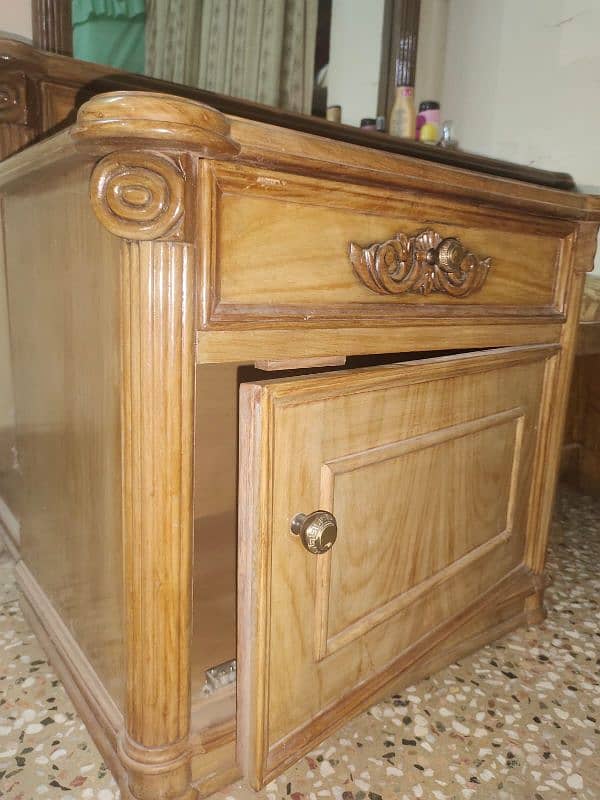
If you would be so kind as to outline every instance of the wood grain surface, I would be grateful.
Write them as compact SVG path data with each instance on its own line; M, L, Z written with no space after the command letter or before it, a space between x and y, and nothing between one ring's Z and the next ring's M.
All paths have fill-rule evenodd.
M58 658L91 668L102 686L71 689L89 718L110 702L119 710L114 757L124 796L145 800L190 800L244 774L258 787L383 692L415 678L514 626L543 619L545 551L585 272L593 265L600 201L574 192L471 172L353 143L258 121L220 113L238 106L207 107L177 95L115 91L88 101L73 126L1 162L0 177L17 409L17 438L22 479L17 489L29 604L43 628L68 629L75 639ZM491 264L485 280L469 297L377 294L358 280L349 257L350 242L366 247L431 228L453 238ZM5 62L15 99L1 128L40 135L51 116L68 113L79 79L71 64L16 47ZM323 507L338 517L339 539L328 556L311 556L288 530L292 516ZM240 680L211 696L202 691L205 668L237 656ZM426 359L432 352L495 349Z
M302 739L296 757L318 741L319 725L312 732L312 719L326 712L338 720L345 699L426 634L449 620L523 563L533 460L546 360L556 348L516 349L324 375L241 385L240 401L240 481L238 646L240 691L238 750L242 768L255 787L280 769L287 753ZM315 556L306 552L288 530L292 516L321 508L336 514L339 539L327 555Z
M113 699L122 710L125 698L123 631L120 476L119 351L119 271L106 266L119 263L119 243L98 224L87 201L89 172L77 163L62 173L61 178L30 191L26 186L4 197L3 209L19 470L16 501L21 527L21 551L26 564L91 663Z

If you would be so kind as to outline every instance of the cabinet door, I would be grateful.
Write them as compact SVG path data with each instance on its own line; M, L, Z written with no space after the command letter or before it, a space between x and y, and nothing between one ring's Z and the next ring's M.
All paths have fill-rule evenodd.
M556 352L555 346L496 350L358 370L243 384L240 393L239 555L238 570L238 742L240 765L251 784L257 788L329 734L335 726L362 708L426 651L444 646L444 636L468 619L493 587L513 593L521 578L523 596L533 591L530 574L522 565L538 417L546 360ZM301 536L291 532L291 519L318 510L329 512L337 521L337 539L329 550L332 529L323 515L314 519L312 545L323 535L323 553L308 552Z

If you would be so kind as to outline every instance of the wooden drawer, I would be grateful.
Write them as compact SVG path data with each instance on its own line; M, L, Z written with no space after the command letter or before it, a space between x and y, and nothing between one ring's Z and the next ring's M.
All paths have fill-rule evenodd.
M301 326L334 323L336 327L361 323L394 324L412 318L532 318L556 320L562 316L573 224L484 207L454 203L410 191L395 191L317 179L243 166L204 162L201 222L198 235L202 270L200 307L202 327L236 326L261 327L285 323Z
M534 591L531 575L523 565L540 402L546 363L557 348L533 347L501 350L299 378L242 384L240 400L240 478L238 650L238 746L241 768L256 788L309 749L337 724L427 653L444 647L444 640L459 628L465 636L471 619L493 598L498 605ZM335 515L339 534L332 548L318 555L308 552L289 528L293 516L319 509Z

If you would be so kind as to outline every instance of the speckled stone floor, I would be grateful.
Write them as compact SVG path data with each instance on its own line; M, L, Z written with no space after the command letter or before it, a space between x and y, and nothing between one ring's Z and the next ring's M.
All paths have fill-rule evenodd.
M563 490L556 513L563 526L563 537L554 541L548 566L554 582L547 595L549 615L543 626L519 630L428 679L375 706L342 729L257 795L237 784L216 796L221 800L261 800L333 798L337 800L469 800L552 800L562 798L600 799L600 502ZM18 608L11 567L6 553L0 556L0 797L15 800L90 798L117 800L118 790Z

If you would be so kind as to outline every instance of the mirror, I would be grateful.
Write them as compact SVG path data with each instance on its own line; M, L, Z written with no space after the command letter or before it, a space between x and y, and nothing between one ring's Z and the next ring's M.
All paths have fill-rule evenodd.
M417 91L410 101L439 100L448 0L246 0L123 0L118 4L103 4L101 12L88 0L72 0L72 50L74 57L291 111L330 119L358 127L363 120L368 130L385 130L414 139L412 128L393 130L391 115L396 99L396 81L399 65L405 85ZM424 32L425 57L416 55L420 27ZM433 61L427 52L435 54Z
M230 82L222 86L206 83L205 87L244 97L245 87L263 85L262 91L249 96L278 108L291 107L312 115L314 131L328 106L341 105L341 121L357 127L363 118L389 117L394 100L395 59L407 49L416 52L414 102L441 100L440 120L454 119L456 136L462 149L458 160L452 150L424 157L487 171L481 155L522 165L516 170L495 164L496 174L508 174L536 182L546 182L539 169L571 173L580 187L595 192L600 185L599 160L591 157L596 150L595 101L600 57L596 42L600 24L600 4L583 4L577 0L531 0L525 4L507 0L119 0L119 4L95 3L90 0L33 0L34 46L56 52L74 55L128 69L150 72L180 83L198 86L200 73L216 80L221 73ZM84 53L81 49L84 40L98 48L104 37L85 35L83 26L106 23L91 10L112 5L125 9L104 38L109 53ZM137 45L129 45L137 61L119 62L119 45L136 29ZM387 140L386 148L423 156L422 150L406 139ZM336 137L358 142L356 133L346 128ZM251 53L233 43L252 42ZM568 189L569 182L564 175L555 184ZM177 47L165 46L168 39L178 42ZM274 74L284 79L276 87ZM279 48L271 45L277 33ZM147 56L152 62L152 70L146 68ZM412 14L412 28L406 20Z

